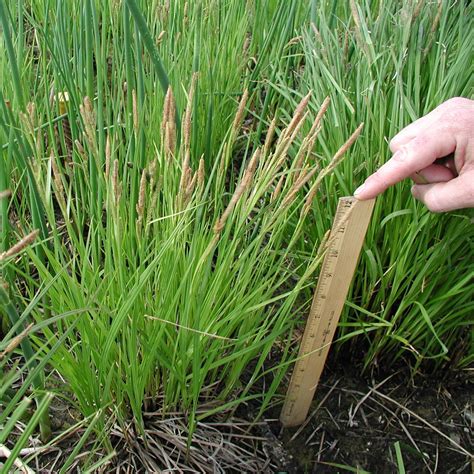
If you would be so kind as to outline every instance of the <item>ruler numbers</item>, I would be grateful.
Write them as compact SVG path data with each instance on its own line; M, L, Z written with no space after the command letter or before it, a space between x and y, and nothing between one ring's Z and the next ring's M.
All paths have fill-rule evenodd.
M291 379L280 419L284 426L296 426L302 423L306 417L328 353L339 319L357 262L375 200L360 202L351 197L340 198L329 239L326 252L301 344L299 353Z

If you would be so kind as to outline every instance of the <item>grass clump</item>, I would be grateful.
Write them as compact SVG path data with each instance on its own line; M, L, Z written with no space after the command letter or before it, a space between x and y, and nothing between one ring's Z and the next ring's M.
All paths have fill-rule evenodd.
M270 404L292 360L292 331L308 308L326 230L330 227L339 196L348 194L387 158L387 138L449 96L472 94L472 76L464 66L469 56L471 4L461 1L435 7L426 2L296 2L134 1L35 2L24 0L0 7L0 194L11 189L10 201L0 195L2 275L13 291L15 310L41 329L31 334L36 359L50 364L65 382L61 388L110 447L115 436L128 443L131 431L142 440L161 429L157 420L179 419L179 452L189 449L192 433L203 433L202 421L219 413L231 414L243 403L257 399L262 410ZM465 257L466 245L472 245L472 224L463 212L444 217L430 215L412 200L406 184L387 191L378 201L357 276L342 321L340 335L345 341L361 334L367 349L366 365L414 354L414 369L426 360L466 367L472 359L467 331L472 310L472 265ZM37 232L35 244L19 256L8 249L31 232ZM351 159L341 161L350 145ZM76 451L63 466L72 465Z
M351 2L346 3L314 2L312 23L303 30L299 49L300 65L295 80L299 87L289 92L286 78L282 73L274 84L275 90L288 97L288 108L296 104L295 97L311 90L319 104L329 95L333 104L327 115L328 126L321 130L320 142L327 155L336 150L340 142L361 122L365 123L365 134L354 146L354 153L322 184L321 193L325 198L312 200L312 211L306 228L308 240L317 243L330 223L340 195L349 194L390 157L388 141L404 127L449 98L457 96L473 97L472 68L467 67L471 55L473 6L470 2ZM462 211L441 215L430 213L410 195L410 181L406 180L386 191L377 201L351 294L343 315L339 336L354 345L355 354L363 348L365 366L381 365L388 367L403 358L416 372L422 365L427 371L442 367L467 367L472 361L473 270L472 259L466 258L466 249L472 248L474 235L470 211Z
M196 71L163 94L155 91L155 69L145 53L134 60L134 50L142 51L141 31L136 30L125 4L116 11L113 3L98 11L92 1L68 11L60 1L56 13L35 4L13 12L34 30L18 40L34 41L41 35L41 54L22 58L12 53L9 59L27 72L41 72L25 105L23 84L3 84L3 180L14 191L3 238L41 228L35 248L26 250L29 259L9 259L5 268L11 282L22 281L17 305L26 307L47 281L47 290L29 311L38 324L50 316L81 313L42 327L43 338L34 339L47 355L52 345L56 348L48 360L60 375L85 418L94 419L99 432L117 424L144 436L146 429L145 411L163 418L177 411L185 415L190 437L200 421L219 412L232 412L243 402L258 398L262 411L273 398L289 363L292 328L299 319L302 289L311 284L321 258L317 245L311 251L311 264L299 269L294 248L303 238L305 214L323 177L331 174L362 129L354 127L345 146L322 168L310 160L329 101L314 115L308 108L315 105L310 92L298 103L287 125L276 126L276 118L268 127L253 116L261 92L250 76L243 80L249 86L225 96L228 107L215 111L202 91L208 75ZM220 140L201 142L202 103L214 122ZM296 18L298 7L269 10L265 17L286 25ZM205 9L194 8L195 43L206 26ZM242 65L238 62L224 77L241 89ZM108 43L113 28L130 39L123 51L117 42ZM316 117L300 146L294 145L307 121ZM241 23L237 2L224 22ZM84 36L73 35L74 21L87 26ZM280 349L271 369L267 363L277 344ZM168 64L170 81L178 83L172 64ZM146 27L155 32L159 29L151 20ZM183 49L174 54L185 54L188 46L183 38ZM267 52L276 46L264 42ZM53 14L56 21L42 23ZM112 72L103 69L112 62Z
M63 222L51 250L44 246L46 262L31 252L30 256L38 273L37 278L26 277L31 289L43 281L54 281L48 291L48 311L53 313L83 309L85 313L52 358L52 363L75 393L85 417L106 406L123 421L132 415L138 427L143 427L143 406L160 411L163 415L172 410L187 411L191 427L197 422L195 415L199 406L209 403L209 410L201 414L200 418L256 397L266 404L271 400L284 373L288 354L287 342L296 319L294 314L302 288L309 283L321 257L315 250L312 263L297 280L292 248L300 238L304 220L294 228L289 216L299 212L305 199L304 185L310 182L317 168L310 169L306 161L308 150L300 150L303 155L298 169L287 153L304 121L309 95L301 103L288 127L281 132L273 152L258 148L249 151L237 175L237 185L232 185L232 141L238 134L248 94L243 96L227 140L211 169L205 173L203 160L196 170L192 168L190 136L192 93L186 110L180 147L175 144L173 94L169 91L164 109L162 143L157 143L151 160L143 170L138 191L136 221L130 222L131 185L126 180L128 166L115 157L108 174L101 171L98 181L105 197L101 221L89 220L79 233L75 216L81 203L65 196L59 198L62 188L54 184L56 179L66 180L62 175L49 181L51 201L45 205ZM266 371L264 365L277 339L282 343L282 359L274 372L272 384L261 394L251 391ZM81 109L84 122L84 140L92 151L89 128L96 129L87 97ZM47 340L54 341L69 329L65 321L44 330ZM257 361L243 383L242 378L252 361ZM285 239L289 234L292 240L286 245Z

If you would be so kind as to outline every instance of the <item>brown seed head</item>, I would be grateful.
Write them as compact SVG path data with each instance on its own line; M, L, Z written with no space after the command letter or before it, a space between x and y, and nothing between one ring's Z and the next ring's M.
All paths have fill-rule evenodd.
M79 154L81 157L85 162L88 161L88 158L83 147L81 143L76 139L74 142L75 145Z
M31 124L34 126L36 126L36 106L34 102L29 102L26 107L28 115L29 115Z
M119 162L116 158L113 163L112 182L112 189L114 197L115 203L117 205L120 199L121 195L121 189L119 181L119 175L118 177L119 172L118 170L119 166Z
M166 32L164 30L158 35L157 40L156 42L157 46L161 43Z
M19 253L34 242L39 234L39 230L36 229L24 237L16 244L6 251L0 254L0 261L13 256Z
M137 96L136 91L134 88L132 91L132 101L133 121L133 125L136 136L138 134L139 126L139 118L137 100Z
M214 233L220 233L224 227L225 223L235 207L241 197L250 184L254 173L256 169L261 153L261 149L257 148L254 153L248 165L240 182L237 186L231 199L227 207L224 211L221 216L216 222L214 229Z
M110 172L111 156L111 143L110 134L108 133L106 138L105 153L105 176L106 180L108 180Z
M237 134L240 128L243 119L246 106L248 98L248 89L245 89L241 99L235 116L234 119L232 127L232 133L233 135Z
M431 33L433 33L437 30L440 20L442 14L443 6L443 2L442 0L438 0L438 7L436 16L431 27Z
M85 138L90 149L96 157L98 153L98 147L96 133L96 118L92 103L89 97L85 96L83 100L83 104L80 105L80 113L82 117L84 125L85 133L84 131Z
M58 200L62 207L65 207L64 189L61 177L61 173L57 165L54 153L52 149L50 156L51 165L53 173L53 179L56 189L56 196Z
M146 191L147 177L147 173L146 169L144 169L141 176L138 202L136 206L137 213L140 218L144 217L143 216L145 204Z
M4 199L9 198L12 194L11 190L7 189L0 191L0 199Z
M415 11L414 9L413 16L413 20L417 18L419 15L423 6L424 2L424 0L418 0L416 4Z
M15 350L21 343L26 336L27 338L27 336L34 324L35 323L30 323L21 333L11 339L8 343L6 347L0 354L0 361L8 354Z
M355 0L349 0L351 12L354 20L356 28L355 29L356 39L359 44L359 46L364 52L369 57L369 49L367 43L364 38L363 32L362 31L361 22L359 14Z
M316 173L319 169L317 166L310 171L305 170L300 176L299 180L292 186L288 193L285 197L282 203L282 208L289 206L293 201L297 194L300 190Z
M264 144L264 150L263 152L264 156L268 156L269 151L272 143L275 131L276 123L276 117L274 117L267 131Z
M331 160L329 164L322 170L313 184L308 194L302 211L305 216L310 209L317 191L324 177L334 170L337 166L342 160L346 151L349 149L358 137L363 129L364 123L361 123L349 138L339 149Z
M285 176L286 175L282 174L271 196L271 201L273 201L277 199L281 191L283 184Z
M169 86L165 99L162 122L163 140L165 155L169 158L174 154L176 146L176 109L174 97L171 86L170 88Z
M198 177L197 181L199 189L200 188L202 188L204 184L205 174L205 165L204 160L202 157L199 162L198 173Z
M197 82L198 73L193 73L192 80L190 90L188 95L188 99L185 114L185 118L183 124L183 134L185 150L190 148L191 135L192 115L193 102L196 80Z
M295 129L302 120L305 115L305 111L310 99L311 95L311 90L300 102L296 108L292 119L285 131L285 136L288 137L292 135Z

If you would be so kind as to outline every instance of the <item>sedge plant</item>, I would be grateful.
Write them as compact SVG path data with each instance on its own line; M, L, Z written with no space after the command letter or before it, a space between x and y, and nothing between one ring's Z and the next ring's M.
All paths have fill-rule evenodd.
M328 95L335 105L327 114L328 126L321 131L320 143L327 156L337 148L340 141L358 123L365 122L365 134L354 146L354 152L323 185L321 191L325 198L312 200L312 217L307 226L307 236L314 246L319 240L332 220L339 195L349 195L390 156L388 141L405 126L428 112L447 99L457 96L472 97L474 84L472 72L473 6L470 2L368 2L352 0L348 2L313 2L312 23L302 31L299 53L300 61L298 87L293 91L288 90L286 78L282 73L273 85L280 94L287 95L289 107L295 104L298 96L311 90L320 103ZM422 366L428 370L446 366L465 368L473 361L472 341L474 270L472 259L467 257L473 245L472 213L463 210L445 215L432 214L412 198L408 180L389 189L378 198L351 293L341 320L339 338L349 343L355 353L365 352L364 366L383 365L387 367L401 359L407 360L415 373ZM300 254L303 259L307 248L303 243Z
M468 95L471 80L461 66L468 55L468 3L456 2L436 13L430 4L408 4L312 2L125 1L33 2L25 0L2 7L2 40L0 46L0 185L13 191L10 206L0 208L8 226L1 232L5 250L12 239L40 228L40 238L24 259L9 260L3 272L11 286L22 285L16 301L19 311L30 306L29 317L37 324L61 314L69 315L43 326L33 340L45 355L54 346L49 362L67 383L63 388L109 446L108 430L115 422L145 438L146 413L165 418L177 411L185 414L191 434L200 421L218 413L231 413L245 402L258 399L262 410L271 402L292 360L293 329L307 308L338 196L347 195L387 157L386 138L451 93ZM368 344L367 366L385 353L400 357L411 351L417 364L430 357L437 362L455 358L452 349L467 325L466 316L471 310L472 265L463 258L461 233L469 238L469 221L462 213L441 218L425 213L400 186L379 200L340 333L343 340L360 334ZM470 361L465 349L458 354L460 367ZM48 289L39 301L36 296L45 283ZM446 275L456 267L456 281ZM7 74L14 63L18 74ZM342 161L350 145L350 158Z
M13 83L6 79L2 82L2 178L13 191L7 237L31 229L29 197L46 232L25 258L7 262L10 283L21 282L18 306L27 308L44 283L47 287L46 297L33 306L30 316L40 325L46 315L70 314L44 327L35 344L57 347L49 362L67 383L67 391L86 419L94 419L97 433L106 432L111 420L144 436L146 423L144 413L153 412L164 418L176 411L186 414L191 435L200 420L221 412L234 412L244 401L259 400L262 411L272 400L291 361L292 328L299 322L302 290L312 284L324 250L318 244L311 249L311 263L302 268L296 250L305 238L305 222L316 188L331 175L361 131L358 123L340 143L340 150L323 165L310 162L330 102L315 103L311 93L302 97L286 124L256 117L255 107L274 113L278 95L259 81L277 67L292 69L293 58L282 55L293 47L294 27L305 9L295 5L254 6L253 16L244 17L245 5L235 1L216 18L210 2L196 6L178 2L148 4L86 1L82 4L55 3L56 8L34 2L18 4L5 12L4 20L28 25L11 43L10 59L24 73ZM160 81L155 46L171 86L163 93ZM249 34L249 26L261 21L269 30ZM301 143L295 145L306 123L310 124ZM278 359L269 367L269 359L277 349ZM246 53L235 60L235 48ZM204 62L213 60L210 73Z

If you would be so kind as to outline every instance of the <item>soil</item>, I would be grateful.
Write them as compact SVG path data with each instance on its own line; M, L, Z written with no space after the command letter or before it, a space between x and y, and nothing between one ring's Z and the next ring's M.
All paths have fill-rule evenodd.
M281 406L274 406L258 424L252 424L258 409L256 402L241 406L231 419L215 418L199 425L193 444L195 450L194 462L189 465L179 453L186 444L186 417L170 417L169 425L153 413L145 413L148 451L139 433L115 431L111 440L117 454L110 464L98 472L159 472L164 455L179 463L181 469L185 464L187 469L167 472L190 472L315 473L319 474L352 472L365 473L432 473L449 474L474 472L472 461L474 417L474 385L469 371L449 372L433 377L419 375L412 379L408 365L389 372L363 375L358 363L339 354L338 360L329 360L318 388L306 422L298 428L283 429L278 420ZM37 473L55 473L74 448L83 433L83 429L73 433L51 448L30 465ZM54 429L56 436L72 425L81 416L57 397L51 408ZM81 454L67 472L81 472ZM397 459L396 446L401 454L405 472ZM86 454L94 442L92 438L84 447ZM220 459L215 458L216 446L220 446Z
M277 420L268 422L275 439L280 442L285 458L279 465L280 471L291 473L320 473L357 472L386 473L403 472L397 463L395 444L399 442L405 473L472 473L472 459L468 453L473 453L474 401L473 381L469 379L468 372L446 373L438 378L417 376L413 381L407 368L401 368L388 374L379 374L375 376L362 376L360 369L349 361L328 364L317 391L307 420L302 427L283 430ZM274 416L278 417L279 411L275 409Z

